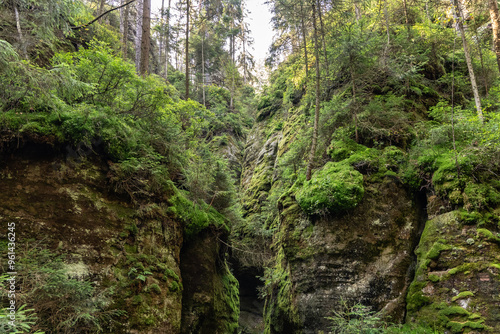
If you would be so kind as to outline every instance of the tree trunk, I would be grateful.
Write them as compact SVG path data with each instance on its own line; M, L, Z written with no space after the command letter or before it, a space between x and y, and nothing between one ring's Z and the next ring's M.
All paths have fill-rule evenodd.
M461 11L457 0L453 0L452 4L454 5L455 9L455 14L456 12L455 18L459 28L462 40L466 61L469 72L469 75L474 96L477 112L479 118L482 123L484 121L479 94L473 68L470 54L468 48L465 34L465 30L463 26L462 19Z
M247 72L246 53L246 43L245 28L242 22L242 38L243 56L243 82L246 86L247 80Z
M405 22L408 33L408 40L412 39L411 38L411 29L410 27L408 15L407 2L406 0L403 0L403 5L405 18Z
M496 53L497 63L500 72L500 20L498 7L497 0L489 0L489 7L490 15L492 26L493 38L493 42L495 53Z
M387 0L384 0L384 13L385 21L387 36L387 45L391 44L390 43L390 37L389 20L388 15Z
M189 30L190 8L190 0L187 0L186 15L186 30L185 39L186 37L185 44L185 77L186 75L185 82L185 100L189 99L189 46Z
M319 122L320 100L320 78L319 55L318 34L317 30L316 17L316 10L315 5L313 0L312 5L312 11L313 15L312 22L313 20L314 40L315 59L316 75L316 99L315 112L313 134L310 154L306 172L306 179L308 182L311 178L312 169L314 162L314 158L316 151L318 132Z
M101 0L100 3L98 15L101 15L104 11L104 7L106 2L105 0ZM101 19L100 17L99 22L102 22L102 18Z
M121 7L119 11L120 15L120 25L119 27L120 31L120 35L123 36L124 30L124 15L125 7ZM122 6L124 5L126 0L120 0L120 6Z
M308 77L308 61L307 44L306 35L307 33L305 24L304 19L304 13L302 0L300 0L300 9L301 23L304 51L305 62L305 66L306 78Z
M358 125L357 108L356 84L356 79L354 70L352 66L352 62L351 61L350 71L352 84L353 104L354 108L353 109L353 117L355 128L355 139L356 143L359 143Z
M481 67L481 76L483 79L484 86L485 88L486 96L488 96L488 82L485 68L484 64L483 51L482 53L481 43L477 43L478 54L480 59ZM475 37L477 41L480 41L479 35L477 29L475 31Z
M236 69L235 60L235 45L234 24L234 18L231 22L231 30L230 43L231 65L230 69L231 69L231 79L230 100L230 111L234 111L234 98L235 76L235 67Z
M327 51L325 39L325 31L322 16L321 0L317 0L317 7L320 24L321 37L322 41L323 50L325 61L325 66L327 78L329 78L329 64Z
M362 18L361 11L360 1L359 0L355 0L354 4L355 10L355 14L356 20L358 23L361 19Z
M168 73L169 55L170 47L169 49L170 38L169 40L170 34L170 16L171 4L171 0L169 0L168 4L167 13L166 25L167 31L166 29L165 44L166 48L165 53L165 77L168 81Z
M122 56L124 60L126 60L128 55L127 56L128 50L128 43L129 17L129 7L127 6L122 9L123 11L123 22L122 43ZM122 3L125 3L126 0L122 0Z
M142 28L143 18L143 1L145 0L138 0L137 3L137 9L136 26L135 47L135 63L137 72L139 72L140 67L141 53Z
M13 3L13 4L16 22L16 26L21 50L25 59L28 59L27 48L21 29L20 18L16 2Z
M205 68L204 49L204 33L203 31L201 47L202 69L202 90L203 104L206 108L206 102L205 83Z
M146 76L149 70L149 63L150 43L151 45L150 36L151 4L151 0L143 0L143 11L142 28L141 49L140 72L141 76Z
M159 43L159 74L161 75L162 70L163 52L164 44L163 46L164 36L164 0L162 0L161 7L160 20L160 24Z

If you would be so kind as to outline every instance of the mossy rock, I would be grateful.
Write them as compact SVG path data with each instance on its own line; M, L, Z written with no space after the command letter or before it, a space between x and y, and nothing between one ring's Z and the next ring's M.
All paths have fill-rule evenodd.
M333 213L339 213L356 207L362 199L364 194L363 179L363 175L347 164L328 162L320 171L316 172L310 180L305 182L296 194L296 199L300 206L307 214L311 215L320 214L328 212Z
M350 139L345 139L343 140L333 140L330 145L328 149L328 153L334 161L341 161L346 159L361 149L363 146Z

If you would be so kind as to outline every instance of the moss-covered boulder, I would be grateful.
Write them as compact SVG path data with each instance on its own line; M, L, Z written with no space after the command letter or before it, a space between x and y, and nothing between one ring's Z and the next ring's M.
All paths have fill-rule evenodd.
M304 185L297 191L296 196L297 201L302 209L308 214L312 215L330 212L331 213L337 213L351 209L357 206L363 197L364 192L363 181L363 175L347 164L329 162L320 170L314 174L311 180L304 182Z

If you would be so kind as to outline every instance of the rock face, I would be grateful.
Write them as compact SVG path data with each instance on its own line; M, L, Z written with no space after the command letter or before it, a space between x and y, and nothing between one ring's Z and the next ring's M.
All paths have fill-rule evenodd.
M401 185L395 179L387 178L381 183L368 185L363 202L355 209L341 216L306 217L292 198L285 199L281 215L282 219L275 243L283 249L278 251L279 266L289 271L284 277L289 281L295 317L287 321L303 333L315 333L329 329L329 321L324 318L330 316L332 311L338 309L342 300L350 304L361 303L369 306L376 311L383 310L394 322L404 319L406 291L411 280L409 269L413 260L412 252L418 238L419 224L424 219L418 201L410 197ZM274 324L287 323L277 319L290 317L290 305L282 309L284 296L277 285L272 298L273 303L267 309L271 333L279 333L282 329Z
M332 315L332 310L338 310L342 300L350 304L361 303L376 311L382 311L394 321L402 321L405 315L406 293L413 277L411 269L415 259L413 251L418 242L419 233L426 219L424 207L426 201L409 193L396 177L384 177L373 180L365 173L363 182L365 191L363 199L354 209L337 214L307 215L299 206L294 196L296 190L289 191L280 197L277 203L279 210L272 224L260 228L273 230L273 237L267 241L267 247L272 248L273 258L267 260L264 276L265 285L261 287L266 297L265 317L265 333L317 333L329 330L330 324L326 317ZM268 197L275 197L281 182L276 175L276 167L281 157L286 154L291 141L296 140L297 128L301 126L301 115L299 111L290 110L288 121L284 123L282 132L268 130L280 119L272 119L257 124L248 138L242 175L242 185L245 192L244 206L249 224L258 224L263 205L269 205Z
M245 190L244 209L247 216L260 211L262 205L267 198L272 185L276 161L277 163L278 144L281 137L279 132L272 133L267 139L263 134L264 128L262 125L256 125L248 137L243 160L243 169L241 179L241 187Z
M133 203L128 196L117 194L111 181L113 172L110 164L94 154L84 159L68 157L64 150L43 144L25 144L23 148L0 152L0 223L2 227L2 246L5 242L7 222L16 223L17 258L20 281L24 288L18 299L34 310L48 329L65 320L74 321L82 312L91 313L106 333L202 333L190 330L189 322L180 319L191 319L191 313L182 316L183 306L187 313L194 309L191 305L210 300L210 308L195 307L199 324L210 323L218 330L209 333L233 333L237 322L238 300L237 283L228 270L219 240L225 238L216 229L204 232L198 237L200 242L184 243L182 223L168 212L168 198L151 198ZM54 292L44 290L48 282L43 270L60 273ZM95 333L96 329L79 319L71 328L82 328L82 333ZM198 265L203 260L202 272L192 271L192 264ZM81 289L87 289L81 300L75 300ZM195 289L204 284L211 287L200 292ZM64 318L55 318L55 311L63 313ZM63 293L69 284L73 284L69 294ZM58 263L60 258L63 262L57 268L50 263ZM62 311L57 307L68 304L68 308ZM40 285L29 277L38 277ZM30 268L31 272L23 272L24 268ZM109 319L98 316L110 315ZM7 256L2 252L2 261Z
M202 334L223 333L236 333L238 328L239 308L239 301L238 282L231 273L225 260L225 256L227 249L227 243L221 244L219 240L222 236L214 229L205 231L186 243L181 254L181 271L183 275L184 290L183 294L182 333Z
M454 211L437 215L427 222L416 252L418 259L415 279L412 284L408 296L408 309L407 320L424 321L438 328L443 328L453 333L488 331L495 333L500 332L500 260L499 237L497 227L490 225L479 227L472 225L468 225L460 211Z
M399 170L397 164L370 165L370 160L359 156L351 166L363 175L364 195L356 207L337 212L330 210L306 210L300 206L300 189L304 189L304 182L286 184L277 176L276 167L285 160L291 142L299 140L294 129L300 124L300 115L290 108L281 133L268 130L281 122L279 112L257 124L250 137L246 148L242 182L247 223L256 230L267 231L273 236L268 239L259 239L250 233L244 236L261 247L272 249L272 256L260 260L265 268L259 289L265 297L264 319L265 333L313 334L328 332L333 324L327 318L333 310L340 311L343 301L349 305L362 304L383 315L392 322L423 323L443 333L463 333L500 332L500 280L500 233L498 217L499 208L482 213L453 208L446 197L439 198L434 194L431 184L427 194L410 190L394 172ZM342 176L333 172L333 179L316 182L326 188ZM344 158L332 161L338 166L356 150L348 150ZM244 254L236 252L236 257L244 258ZM275 205L277 212L266 209ZM390 168L380 173L380 166Z

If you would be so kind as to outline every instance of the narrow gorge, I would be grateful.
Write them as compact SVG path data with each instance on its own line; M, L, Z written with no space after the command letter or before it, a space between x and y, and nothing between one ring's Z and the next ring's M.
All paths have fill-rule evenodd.
M0 333L61 334L425 334L500 333L500 51L498 1L380 1L270 0L260 6L245 0L168 1L0 0L0 239ZM250 21L265 28L269 30L261 37L252 33ZM255 47L272 34L271 45Z

